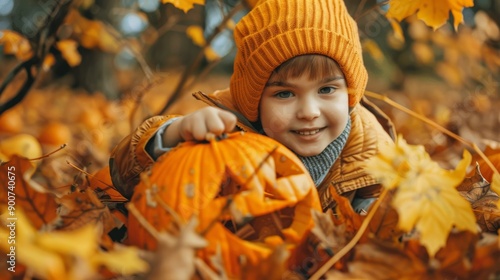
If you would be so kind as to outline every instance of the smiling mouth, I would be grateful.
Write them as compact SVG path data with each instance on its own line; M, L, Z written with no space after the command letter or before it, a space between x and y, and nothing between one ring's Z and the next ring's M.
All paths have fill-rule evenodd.
M314 135L320 132L323 129L315 129L313 130L293 130L293 132L298 134L301 135L307 136Z

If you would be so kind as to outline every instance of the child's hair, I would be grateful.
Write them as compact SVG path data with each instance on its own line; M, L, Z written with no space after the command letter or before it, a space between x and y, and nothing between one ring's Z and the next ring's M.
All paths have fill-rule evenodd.
M235 107L251 122L258 120L258 108L263 90L270 76L276 68L290 59L301 55L314 54L322 55L330 58L338 64L345 78L349 93L349 107L355 106L363 96L368 78L367 72L363 62L361 45L356 23L349 14L343 0L260 0L255 5L252 10L237 23L234 32L234 36L237 49L234 65L234 69L230 84L230 91Z
M307 75L308 78L312 79L325 76L334 74L335 72L339 72L339 67L337 63L332 59L323 55L310 54L308 55L303 55L297 56L285 62L276 68L272 73L273 79L277 80L282 81L286 80L290 78L297 78L303 75Z

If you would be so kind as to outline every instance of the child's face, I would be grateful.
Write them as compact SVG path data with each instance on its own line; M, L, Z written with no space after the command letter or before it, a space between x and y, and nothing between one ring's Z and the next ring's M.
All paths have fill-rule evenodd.
M311 78L307 75L283 80L277 80L273 74L267 83L262 96L259 109L260 119L265 133L270 137L280 142L300 156L314 156L320 153L334 140L341 134L347 123L349 116L347 84L342 73L339 68L336 73L326 76Z

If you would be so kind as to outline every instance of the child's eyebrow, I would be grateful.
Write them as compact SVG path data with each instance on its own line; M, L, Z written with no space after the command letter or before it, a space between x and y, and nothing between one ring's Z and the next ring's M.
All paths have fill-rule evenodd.
M322 83L326 83L338 80L344 80L345 78L343 76L339 75L338 76L328 77L320 81Z
M265 87L275 86L288 87L295 87L295 85L287 82L285 81L270 81L272 82L267 82L265 85ZM342 76L340 75L336 76L334 76L325 78L320 81L319 83L326 83L338 80L342 80L346 79Z
M265 85L265 87L275 86L288 87L294 87L294 85L286 82L284 81L274 81L270 82L267 82Z

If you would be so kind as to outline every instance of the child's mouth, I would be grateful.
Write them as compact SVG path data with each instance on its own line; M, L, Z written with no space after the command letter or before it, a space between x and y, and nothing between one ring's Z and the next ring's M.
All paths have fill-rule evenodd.
M300 135L307 136L314 135L320 132L322 129L317 128L319 129L302 130L293 130L292 132L296 133Z

